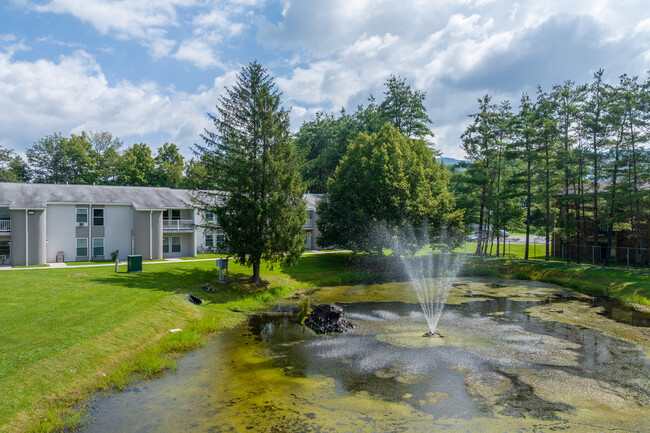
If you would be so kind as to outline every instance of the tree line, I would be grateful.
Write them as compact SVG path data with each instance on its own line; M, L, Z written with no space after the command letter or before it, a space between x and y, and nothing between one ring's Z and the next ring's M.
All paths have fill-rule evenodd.
M125 149L122 141L107 131L101 132L83 132L78 135L72 134L68 137L56 133L48 135L36 141L26 152L26 161L13 151L0 146L0 181L11 182L56 183L146 186L159 186L194 189L211 187L204 164L196 159L187 160L180 153L178 146L172 143L165 143L154 152L146 143L136 143Z
M488 94L479 99L477 112L470 115L471 122L461 137L463 148L469 161L453 167L452 186L460 206L466 210L466 222L478 226L477 255L493 252L496 239L496 255L505 254L505 247L500 248L500 240L506 229L524 227L526 232L525 258L528 259L531 230L537 226L546 237L546 261L551 257L550 242L552 234L558 236L563 244L572 244L580 247L565 249L565 259L591 260L595 245L602 252L607 265L616 232L623 230L628 231L635 246L642 252L645 247L642 233L648 220L650 185L650 152L646 148L650 123L650 80L641 83L638 78L622 74L616 84L606 84L602 70L595 72L592 83L582 84L566 81L545 92L540 86L533 98L524 92L515 110L507 100L495 105Z

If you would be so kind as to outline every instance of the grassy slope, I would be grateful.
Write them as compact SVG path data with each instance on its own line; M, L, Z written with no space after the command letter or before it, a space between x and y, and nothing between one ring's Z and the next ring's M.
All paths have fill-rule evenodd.
M250 271L232 263L230 267L232 282L226 285L215 285L218 274L212 261L146 265L142 274L114 273L112 267L67 269L4 271L1 275L3 283L0 292L0 384L0 431L50 431L78 423L79 413L65 410L98 389L120 388L134 379L174 367L174 356L202 344L211 333L244 320L244 312L262 308L268 303L295 290L335 275L344 257L334 255L306 257L296 267L286 270L279 268L263 271L263 276L270 284L265 287L248 285L246 279ZM208 303L203 306L194 306L184 298L187 293L197 295ZM200 289L205 282L217 286L217 292L209 294ZM184 328L182 332L170 334L169 329Z
M570 267L560 264L525 263L508 261L494 260L481 261L473 259L465 271L468 274L481 275L485 270L485 275L496 275L508 278L536 280L560 285L590 295L608 297L630 304L637 304L650 306L650 274L603 269L597 269L582 267Z

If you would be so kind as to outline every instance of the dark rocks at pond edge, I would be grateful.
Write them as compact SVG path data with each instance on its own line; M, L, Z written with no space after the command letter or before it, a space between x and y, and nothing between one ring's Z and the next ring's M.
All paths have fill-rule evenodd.
M312 308L312 311L303 323L318 334L341 333L356 327L345 319L343 309L337 305L329 304L321 304Z
M187 294L186 297L188 300L190 302L196 305L200 305L202 304L202 300L199 298L193 295L189 294Z

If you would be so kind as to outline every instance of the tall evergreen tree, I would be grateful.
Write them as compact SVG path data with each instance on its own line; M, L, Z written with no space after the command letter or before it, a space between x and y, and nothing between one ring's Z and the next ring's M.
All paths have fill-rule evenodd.
M197 192L194 198L196 206L200 209L213 211L226 238L224 250L239 262L253 268L252 283L260 282L260 268L261 260L291 264L299 258L304 248L305 237L302 227L306 218L306 210L303 198L304 188L300 175L298 157L289 129L289 113L281 107L281 95L276 87L273 79L257 61L243 68L237 77L237 83L220 97L216 115L209 115L215 126L215 131L205 130L201 136L206 145L197 145L197 153L209 155L210 169L214 174L217 192Z
M382 120L391 124L397 128L402 134L410 138L425 139L434 135L427 125L432 124L431 120L426 113L426 109L423 104L426 97L425 92L418 90L413 90L404 78L398 77L391 75L385 82L386 91L384 92L385 98L379 106L379 110Z
M497 138L498 107L491 103L491 97L487 94L478 99L480 111L469 116L474 119L462 135L462 147L465 151L468 159L474 163L474 172L473 181L480 191L479 197L478 240L476 254L485 254L491 234L491 207L493 203L492 196L495 180L493 167L496 163L497 157L495 150L495 145Z

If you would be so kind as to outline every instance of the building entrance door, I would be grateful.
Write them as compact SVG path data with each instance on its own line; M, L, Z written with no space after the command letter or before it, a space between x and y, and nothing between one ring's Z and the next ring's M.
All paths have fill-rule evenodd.
M0 240L0 265L7 265L11 264L11 241L7 240Z

